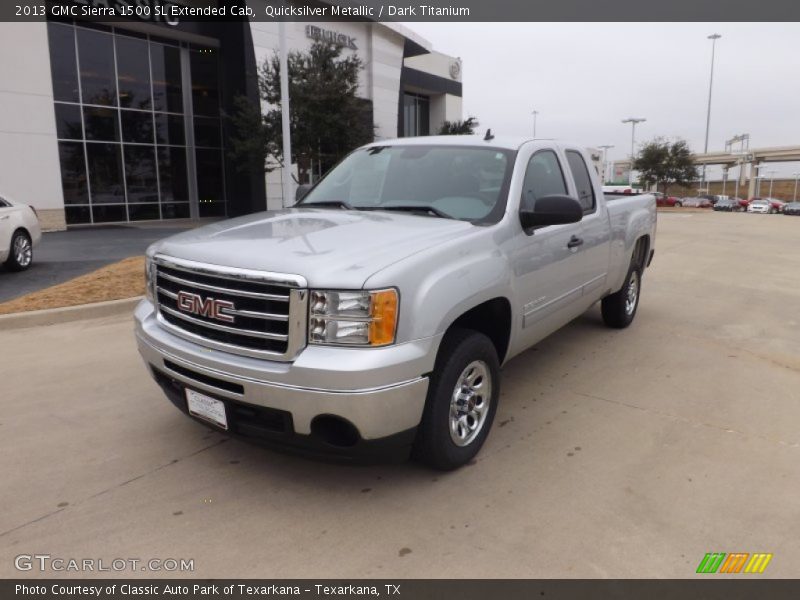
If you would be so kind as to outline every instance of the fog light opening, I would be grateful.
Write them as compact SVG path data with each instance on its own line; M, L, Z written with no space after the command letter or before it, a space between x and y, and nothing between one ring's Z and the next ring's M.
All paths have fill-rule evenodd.
M328 415L321 415L314 418L311 423L311 432L313 436L330 445L338 447L350 447L354 446L358 443L360 436L356 428L349 422L341 418Z

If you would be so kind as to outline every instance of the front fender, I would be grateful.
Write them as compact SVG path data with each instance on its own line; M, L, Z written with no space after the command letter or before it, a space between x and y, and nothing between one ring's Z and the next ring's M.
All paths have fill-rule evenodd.
M512 284L512 277L507 259L493 239L490 231L482 231L484 235L470 236L455 243L415 255L391 266L370 277L365 284L366 289L394 286L400 289L400 312L398 326L398 343L442 334L460 316L472 308L494 298L503 297L508 299Z

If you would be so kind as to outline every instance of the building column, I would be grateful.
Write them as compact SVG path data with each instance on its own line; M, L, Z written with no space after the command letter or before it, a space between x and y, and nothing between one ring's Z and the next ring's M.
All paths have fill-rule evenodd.
M759 162L755 161L750 163L750 178L748 192L748 198L754 197L756 193L756 187L758 172Z

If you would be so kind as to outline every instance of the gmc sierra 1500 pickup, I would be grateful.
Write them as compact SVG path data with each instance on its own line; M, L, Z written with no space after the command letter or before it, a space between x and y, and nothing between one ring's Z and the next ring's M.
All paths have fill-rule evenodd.
M300 189L295 207L220 222L162 240L146 251L147 295L135 312L137 345L153 377L177 407L207 425L254 441L347 459L413 455L438 469L455 469L476 455L488 435L499 403L500 366L601 301L603 319L609 327L624 328L635 318L645 269L653 256L657 206L652 195L606 198L586 153L579 146L545 141L495 139L489 135L412 138L377 142L352 152L310 190Z

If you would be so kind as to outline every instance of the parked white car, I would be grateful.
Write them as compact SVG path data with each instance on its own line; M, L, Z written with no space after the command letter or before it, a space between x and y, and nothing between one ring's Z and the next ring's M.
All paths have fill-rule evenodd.
M761 199L752 201L748 206L747 212L750 213L773 214L774 210L771 203L766 200Z
M33 248L41 241L41 229L35 209L28 205L15 202L4 196L0 196L0 264L4 263L6 268L12 271L21 271L26 269L31 265L33 258Z

